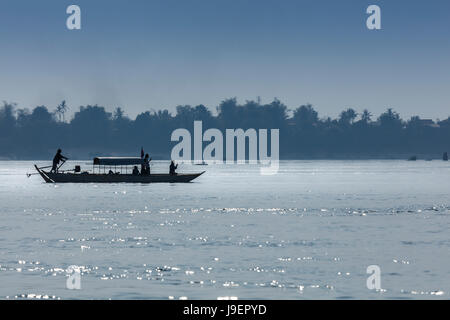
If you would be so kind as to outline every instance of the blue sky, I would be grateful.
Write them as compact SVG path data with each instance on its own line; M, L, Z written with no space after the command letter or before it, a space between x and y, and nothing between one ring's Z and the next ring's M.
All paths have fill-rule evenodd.
M99 104L111 109L121 105L131 117L143 111L166 108L172 111L179 104L204 104L213 109L225 98L237 97L240 102L261 97L263 102L270 102L275 96L292 108L307 103L312 103L322 116L335 116L347 106L362 111L365 107L377 115L391 106L405 118L416 114L428 118L447 118L450 114L450 2L446 0L417 1L313 0L160 0L105 1L65 0L0 0L0 99L19 103L19 107L32 107L43 104L52 109L65 98L74 112L80 105ZM82 31L69 31L66 27L66 8L71 4L80 5L82 12ZM378 4L382 10L382 31L371 31L366 28L366 8L371 4Z

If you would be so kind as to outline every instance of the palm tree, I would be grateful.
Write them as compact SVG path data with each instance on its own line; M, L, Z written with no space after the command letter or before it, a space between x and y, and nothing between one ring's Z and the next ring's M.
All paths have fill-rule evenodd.
M124 110L120 107L118 107L114 110L113 119L115 120L119 120L119 121L123 119L125 115L125 114Z
M65 122L65 113L67 112L68 108L68 107L65 100L63 100L57 107L55 112L58 116L59 120Z
M369 112L366 108L361 115L361 120L363 123L368 124L370 121L371 123L372 114L373 113Z
M339 119L340 123L347 125L353 124L354 121L357 116L358 115L354 109L350 108L349 108L346 110L341 112Z
M303 127L307 127L315 125L319 120L318 116L318 112L314 110L313 106L310 104L306 104L308 105L303 105L295 109L293 115L293 120L298 126Z
M378 119L379 122L382 127L396 127L400 128L402 125L403 120L399 117L401 116L391 108L388 108L387 111L380 115Z

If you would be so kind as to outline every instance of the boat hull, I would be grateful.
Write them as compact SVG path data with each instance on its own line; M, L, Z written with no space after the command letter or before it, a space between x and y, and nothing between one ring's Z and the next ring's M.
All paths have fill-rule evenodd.
M204 172L192 174L179 174L175 175L165 174L136 175L126 174L99 174L77 173L52 173L43 171L36 166L34 166L45 182L50 183L185 183L190 182L204 173Z

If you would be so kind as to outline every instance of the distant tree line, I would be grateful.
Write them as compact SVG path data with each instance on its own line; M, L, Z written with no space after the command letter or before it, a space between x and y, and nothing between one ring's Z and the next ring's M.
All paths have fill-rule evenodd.
M215 116L204 104L193 107L188 105L178 106L174 115L167 110L141 112L134 120L127 117L123 109L119 107L111 113L101 106L93 105L80 106L69 121L66 116L70 106L64 101L52 110L44 106L38 106L31 110L18 108L15 104L4 102L0 109L0 158L9 159L49 159L59 146L72 158L89 158L96 155L139 155L141 146L156 159L168 159L172 148L175 143L170 141L171 132L178 128L185 128L192 131L194 120L203 121L203 129L218 128L222 130L238 128L246 129L255 128L280 129L280 159L337 158L401 158L411 155L422 155L426 157L440 157L444 151L450 150L450 117L441 121L422 119L416 116L406 120L401 119L399 114L390 107L376 119L367 109L359 113L351 108L342 111L336 120L329 117L321 118L312 105L302 105L290 111L278 98L267 104L252 100L240 105L234 98L222 101L218 107Z

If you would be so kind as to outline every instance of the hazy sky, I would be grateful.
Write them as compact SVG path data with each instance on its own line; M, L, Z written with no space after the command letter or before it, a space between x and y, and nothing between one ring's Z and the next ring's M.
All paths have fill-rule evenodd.
M261 97L263 102L270 102L275 96L292 108L307 103L312 103L322 116L335 116L345 107L352 107L360 111L366 107L377 115L388 107L393 107L405 118L417 114L423 117L446 118L450 113L450 0L417 1L313 0L133 0L129 1L99 0L0 0L0 99L19 103L19 107L32 107L43 104L52 109L64 98L74 112L80 105L101 104L110 110L121 105L131 117L143 111L167 108L172 111L179 104L204 104L213 109L225 98L237 97L240 102ZM366 8L371 4L379 4L382 10L382 31L371 31L366 28ZM82 12L82 30L72 32L66 28L66 8L71 4L80 5Z

